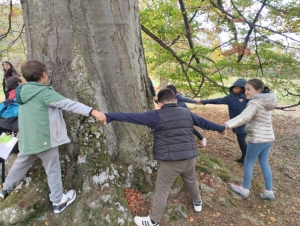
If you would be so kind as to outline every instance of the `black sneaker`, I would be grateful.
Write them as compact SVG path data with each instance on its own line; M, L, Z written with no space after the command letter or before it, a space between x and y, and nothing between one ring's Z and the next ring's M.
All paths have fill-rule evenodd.
M243 163L244 161L244 159L243 158L239 158L239 159L234 160L239 163Z

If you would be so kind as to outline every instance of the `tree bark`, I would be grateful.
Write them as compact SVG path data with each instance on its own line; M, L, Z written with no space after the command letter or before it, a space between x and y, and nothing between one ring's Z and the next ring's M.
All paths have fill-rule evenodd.
M90 1L79 0L75 1L55 0L23 0L22 3L29 57L44 62L47 67L47 72L51 85L60 93L68 98L78 101L104 112L142 112L154 108L148 82L140 29L138 4L138 0ZM156 163L152 159L152 136L148 128L140 126L116 122L103 127L90 117L79 116L72 113L65 113L65 118L72 142L60 148L62 165L63 180L65 190L76 188L78 197L76 201L58 217L54 215L47 195L49 191L46 181L46 177L40 162L35 163L28 177L29 187L22 187L20 194L13 192L0 207L0 224L9 224L43 219L57 225L129 225L132 220L123 192L123 187L132 186L146 191L153 190L153 171L156 167ZM14 209L16 213L13 218L10 213ZM9 206L4 206L5 202L11 202ZM36 194L36 189L41 192Z

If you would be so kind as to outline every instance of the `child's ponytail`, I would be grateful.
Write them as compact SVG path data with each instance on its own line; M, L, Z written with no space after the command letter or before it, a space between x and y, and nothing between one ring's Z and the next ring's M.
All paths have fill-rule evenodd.
M262 93L270 93L271 90L270 89L268 86L264 86L264 90L263 88Z

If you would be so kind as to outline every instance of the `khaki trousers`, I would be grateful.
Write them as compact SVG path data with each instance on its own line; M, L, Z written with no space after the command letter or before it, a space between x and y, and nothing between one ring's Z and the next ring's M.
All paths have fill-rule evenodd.
M197 202L201 201L201 199L198 182L197 183L195 167L196 163L196 157L191 159L179 161L161 161L159 166L157 178L155 191L153 199L152 207L150 215L150 219L156 222L159 222L162 216L164 209L166 205L169 192L172 184L178 175L180 175L185 184L187 190L190 195L193 202Z

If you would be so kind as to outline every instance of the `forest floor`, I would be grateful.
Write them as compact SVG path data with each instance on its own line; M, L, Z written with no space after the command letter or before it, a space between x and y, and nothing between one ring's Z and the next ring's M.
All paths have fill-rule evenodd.
M234 161L241 156L235 134L230 131L226 136L228 139L217 133L200 129L201 134L206 137L208 142L206 147L200 147L199 163L201 167L196 166L198 181L205 186L201 190L201 195L204 203L202 211L199 213L194 212L188 193L183 189L178 193L169 197L167 206L176 206L183 204L187 209L187 216L174 218L167 220L162 219L159 225L188 226L197 225L210 226L214 225L235 226L261 225L284 226L295 226L300 225L300 113L299 115L300 107L298 106L295 111L283 111L275 110L273 118L273 126L276 138L270 153L269 161L273 174L273 189L275 193L276 200L272 202L261 200L258 195L264 190L264 185L261 171L258 162L255 162L253 178L248 199L244 199L229 190L229 183L234 183L241 184L243 176L243 165ZM193 107L190 105L193 112L206 119L222 124L229 119L227 106L206 105ZM144 209L149 209L150 204L145 204ZM210 169L211 163L214 163L214 168ZM217 175L222 181L217 179Z

